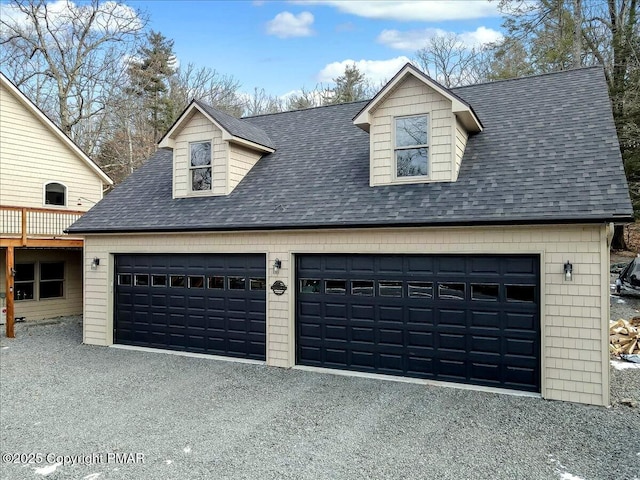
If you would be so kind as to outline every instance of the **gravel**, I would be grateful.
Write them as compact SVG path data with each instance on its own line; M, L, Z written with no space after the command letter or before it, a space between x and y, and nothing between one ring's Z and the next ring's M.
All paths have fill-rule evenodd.
M0 338L0 444L3 454L44 454L41 463L23 464L1 463L1 479L61 478L106 479L367 479L371 478L506 479L640 479L640 409L620 404L607 408L449 388L323 374L222 361L81 345L81 318L64 318L53 324L17 324L17 339ZM108 454L143 453L144 463L105 462ZM70 456L104 454L105 461L87 465L72 461ZM618 372L638 381L640 369Z

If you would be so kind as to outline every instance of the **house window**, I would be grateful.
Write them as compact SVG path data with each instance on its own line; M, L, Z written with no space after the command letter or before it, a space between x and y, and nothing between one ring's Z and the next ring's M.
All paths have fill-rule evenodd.
M41 263L40 266L39 299L63 297L64 287L64 262L54 262L50 263Z
M397 118L395 120L395 145L396 175L398 178L405 177L428 176L428 119L427 115L414 116Z
M31 263L17 263L15 267L14 288L15 292L14 297L16 301L26 300L30 300L34 299L35 281L35 264Z
M52 182L45 185L45 205L66 206L66 187L60 183Z
M198 142L190 144L190 165L191 187L191 191L202 191L211 190L212 186L211 147L211 142Z

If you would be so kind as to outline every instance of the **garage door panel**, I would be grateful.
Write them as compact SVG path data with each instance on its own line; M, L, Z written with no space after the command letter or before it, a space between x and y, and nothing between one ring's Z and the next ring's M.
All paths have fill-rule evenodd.
M406 374L409 376L425 378L435 378L434 369L434 361L431 355L427 356L417 356L407 355L407 363Z
M350 311L351 314L349 318L356 320L363 320L367 322L373 321L375 314L375 307L372 305L352 304Z
M469 272L468 272L471 277L478 276L498 277L501 273L500 268L502 264L499 262L495 262L494 258L488 257L476 257L470 259L469 264Z
M373 257L363 256L351 257L351 268L350 270L352 274L363 275L373 275L375 271L375 263Z
M455 310L448 308L443 308L438 311L438 326L452 326L456 327L461 326L466 326L466 311L462 310Z
M482 311L472 310L470 313L470 324L471 328L476 327L492 328L499 329L501 326L501 319L502 317L500 311Z
M348 340L347 329L346 325L326 325L324 332L324 338L328 340L337 340L345 342Z
M338 348L327 347L325 351L325 356L324 360L327 364L342 365L347 364L348 354L346 350Z
M326 303L325 306L324 316L328 319L335 318L342 319L347 318L347 305L343 303L342 304L330 303Z
M531 331L535 329L538 320L535 314L531 313L518 313L506 312L505 316L506 318L506 328L512 330L520 330Z
M502 375L500 366L495 364L481 363L471 362L471 372L470 374L472 379L489 383L489 382L499 386Z
M471 341L470 346L471 352L495 353L498 354L501 352L501 337L477 336L470 336Z
M379 332L379 339L378 343L381 345L390 346L398 346L403 347L404 343L403 330L385 328L383 327L378 330Z
M264 255L223 255L198 254L194 255L117 255L116 260L116 309L114 327L115 343L127 343L136 345L259 359L265 360L266 314L266 264Z
M370 327L357 326L353 326L350 330L352 342L360 342L371 343L375 341L375 332L374 328Z
M378 320L381 322L393 323L397 323L401 324L404 323L403 307L401 306L381 306L378 310L379 316Z
M528 356L532 358L535 357L536 351L536 343L534 339L513 339L509 338L511 339L506 339L506 355L519 355Z
M537 376L536 370L532 368L520 368L510 366L506 367L504 375L505 379L505 383L513 388L520 389L529 385L536 380Z
M297 257L297 280L299 287L314 283L321 286L312 293L311 287L298 292L296 302L297 362L303 364L513 388L540 391L539 257L511 255L302 255ZM518 372L524 372L517 383Z
M377 368L383 373L387 372L391 374L396 374L404 372L404 354L396 354L396 355L388 353L378 354L378 363Z
M450 257L444 256L442 257L436 257L437 265L438 265L437 272L440 275L454 274L465 275L466 271L466 267L464 259L459 257Z
M405 272L402 273L425 275L432 275L435 270L434 265L435 261L435 257L423 256L409 256L404 259L406 267Z
M412 330L407 332L407 347L434 347L434 339L433 332L420 332Z
M437 366L438 376L445 380L460 382L464 382L467 378L466 359L455 360L443 359L438 360Z
M364 369L368 371L375 369L375 356L373 352L366 351L361 349L351 351L351 360L350 365L359 369ZM337 365L340 366L340 364Z

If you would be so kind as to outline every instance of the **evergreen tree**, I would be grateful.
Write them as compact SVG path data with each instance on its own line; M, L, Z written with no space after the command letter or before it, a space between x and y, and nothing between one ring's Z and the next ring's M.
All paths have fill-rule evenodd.
M138 50L138 59L133 62L128 70L131 81L131 92L141 100L141 105L145 110L148 123L152 131L155 140L166 131L173 122L175 113L168 94L170 77L175 73L175 56L173 50L174 41L167 38L159 32L150 31L147 35L147 44Z
M360 72L356 65L352 64L345 67L344 74L338 77L333 79L336 86L325 96L323 104L328 105L347 103L367 99L369 96L368 85L364 74Z

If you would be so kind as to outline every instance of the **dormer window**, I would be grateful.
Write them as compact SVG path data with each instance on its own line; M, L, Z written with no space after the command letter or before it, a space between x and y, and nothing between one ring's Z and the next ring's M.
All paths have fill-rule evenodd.
M422 177L428 175L428 115L418 115L416 116L399 117L395 119L395 148L396 178L411 177Z
M212 165L211 142L197 142L189 144L190 150L190 165L191 191L210 191L212 188Z
M45 205L62 206L66 206L66 186L60 183L52 182L45 185L44 200Z

